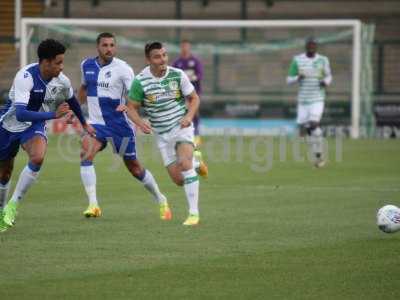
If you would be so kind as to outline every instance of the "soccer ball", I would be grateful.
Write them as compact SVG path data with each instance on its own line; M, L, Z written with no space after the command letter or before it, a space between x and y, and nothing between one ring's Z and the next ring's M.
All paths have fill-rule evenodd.
M391 205L386 205L384 206L378 210L377 215L377 222L378 228L382 231L386 233L393 233L400 230L400 210L397 206Z

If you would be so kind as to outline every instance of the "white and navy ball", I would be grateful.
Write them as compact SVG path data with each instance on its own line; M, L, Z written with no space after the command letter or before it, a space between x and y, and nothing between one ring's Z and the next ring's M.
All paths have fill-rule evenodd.
M400 210L397 206L391 205L386 205L384 206L378 210L377 215L377 222L378 228L382 231L386 233L393 233L400 230Z

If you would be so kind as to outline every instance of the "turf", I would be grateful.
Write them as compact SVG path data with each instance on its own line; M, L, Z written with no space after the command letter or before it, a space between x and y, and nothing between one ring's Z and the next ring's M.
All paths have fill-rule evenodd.
M16 226L0 236L0 299L276 299L400 299L400 234L385 234L376 229L375 218L377 208L388 203L400 205L400 140L377 140L343 141L343 154L334 152L334 140L330 141L330 162L325 169L313 169L309 163L297 161L292 154L291 142L287 144L286 158L278 153L280 140L274 139L274 147L269 147L271 140L208 138L203 149L210 165L210 178L201 182L201 225L195 228L186 228L181 225L187 214L183 191L171 183L150 140L139 136L139 155L143 162L153 173L169 199L174 214L172 222L165 223L159 220L157 207L139 183L132 179L119 161L107 149L96 158L98 192L104 216L98 219L84 219L82 213L87 204L79 175L78 148L76 138L59 136L51 138L47 158L38 182L29 192L20 207ZM13 184L26 161L26 155L20 151L13 176Z

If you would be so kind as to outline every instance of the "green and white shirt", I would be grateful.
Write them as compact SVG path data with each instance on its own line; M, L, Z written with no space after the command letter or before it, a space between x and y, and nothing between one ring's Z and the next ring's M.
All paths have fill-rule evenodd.
M325 100L325 88L320 87L320 82L324 81L326 85L330 84L332 80L330 65L328 57L317 54L314 57L310 58L304 53L294 57L290 66L287 81L288 84L292 84L298 82L299 75L304 75L304 79L299 82L298 103L303 104L309 104Z
M191 94L195 90L186 74L180 69L168 66L166 73L163 77L159 78L154 76L151 72L149 66L141 71L135 78L132 84L129 94L129 98L142 104L154 131L158 134L162 134L168 132L175 127L179 125L179 122L186 113L187 109L185 101L185 97Z

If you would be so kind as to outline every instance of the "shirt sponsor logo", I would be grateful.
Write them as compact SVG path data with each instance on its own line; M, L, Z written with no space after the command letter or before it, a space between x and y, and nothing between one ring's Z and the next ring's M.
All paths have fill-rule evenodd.
M97 86L103 88L107 88L108 90L109 86L109 82L97 82Z
M45 91L42 89L36 89L38 90L33 90L33 92L38 93L42 93Z
M85 74L95 74L95 72L93 71L86 71Z

